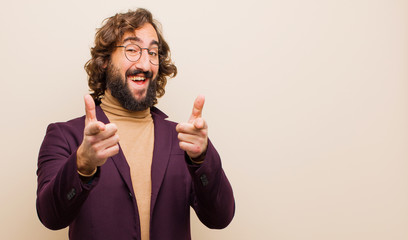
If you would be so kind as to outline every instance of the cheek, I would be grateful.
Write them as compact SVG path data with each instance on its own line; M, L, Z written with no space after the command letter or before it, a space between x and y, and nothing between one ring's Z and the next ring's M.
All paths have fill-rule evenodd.
M133 67L131 66L133 65L128 65L124 63L123 64L118 66L119 71L121 76L124 78L126 77L126 72Z
M159 72L159 67L157 66L158 67L155 66L152 68L153 78L156 78Z
M120 52L114 52L116 53L112 54L111 63L113 64L115 68L119 70L119 73L123 76L125 76L126 71L131 67L131 64L125 59L124 58L121 54Z

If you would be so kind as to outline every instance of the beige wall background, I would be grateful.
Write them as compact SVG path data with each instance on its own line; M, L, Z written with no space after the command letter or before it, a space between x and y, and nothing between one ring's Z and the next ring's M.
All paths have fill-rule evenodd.
M187 121L196 94L207 95L204 115L210 126L210 136L223 158L223 166L233 186L236 199L236 216L228 228L220 231L206 229L194 216L192 220L193 239L267 239L290 240L383 239L404 240L408 238L408 0L315 0L189 1L185 0L163 1L92 0L80 1L23 0L19 1L2 1L0 9L1 130L2 165L0 169L0 239L67 239L67 230L51 231L42 226L36 215L35 204L37 154L48 124L57 121L64 121L84 114L83 95L87 93L87 81L83 66L90 56L95 30L107 16L138 7L147 7L161 22L180 75L169 82L166 95L160 100L159 107L176 121Z

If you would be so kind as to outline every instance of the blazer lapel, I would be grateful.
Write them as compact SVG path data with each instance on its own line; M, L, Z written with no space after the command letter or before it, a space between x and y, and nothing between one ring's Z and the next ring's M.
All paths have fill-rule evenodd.
M130 170L129 166L120 146L119 144L119 153L111 157L110 157L114 163L120 174L122 178L126 184L130 192L134 195L134 193L131 181ZM96 113L98 121L100 121L106 124L111 122L109 122L109 120L103 111L100 106L96 106Z
M152 215L157 198L167 167L170 156L172 141L172 133L171 128L167 125L170 125L164 119L164 117L168 117L166 115L155 108L151 108L152 115L154 122L154 145L152 165L151 172L152 185L151 208L151 213Z

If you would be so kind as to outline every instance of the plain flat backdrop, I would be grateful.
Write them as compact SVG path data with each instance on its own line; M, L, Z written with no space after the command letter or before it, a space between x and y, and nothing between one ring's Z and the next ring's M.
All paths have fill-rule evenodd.
M168 82L166 95L159 101L159 107L175 121L187 121L195 98L199 93L207 96L203 114L209 125L209 135L222 156L224 168L232 184L236 199L236 215L229 227L221 231L207 229L192 216L192 239L220 239L335 240L339 239L408 240L408 0L329 0L177 1L95 1L22 0L0 2L1 135L0 202L0 239L67 239L67 230L51 231L42 226L36 215L35 204L37 154L48 124L57 121L65 121L84 114L83 95L87 93L87 77L82 65L90 58L89 49L93 44L95 31L106 17L138 7L148 8L161 23L180 74Z

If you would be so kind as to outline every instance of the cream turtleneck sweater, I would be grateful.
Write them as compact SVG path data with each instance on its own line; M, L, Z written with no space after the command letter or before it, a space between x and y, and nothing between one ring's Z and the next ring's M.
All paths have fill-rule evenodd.
M119 144L129 164L132 183L138 207L140 221L141 235L142 240L149 240L150 216L151 190L151 167L153 154L154 138L154 126L152 117L149 108L143 111L138 112L134 112L124 109L118 101L111 94L107 90L100 106L104 111L110 122L115 123L118 129L118 134L120 139Z

